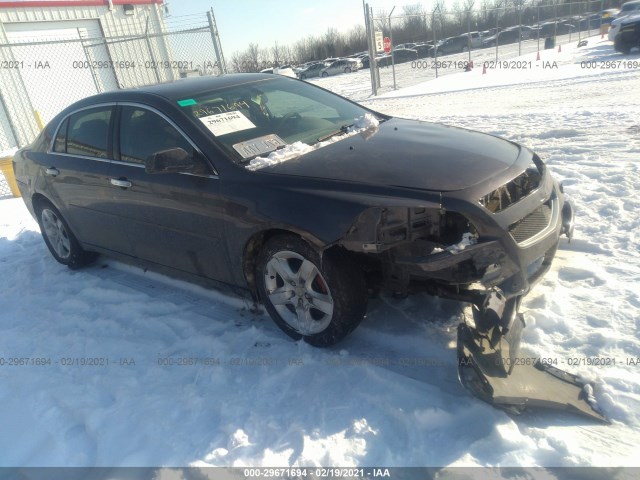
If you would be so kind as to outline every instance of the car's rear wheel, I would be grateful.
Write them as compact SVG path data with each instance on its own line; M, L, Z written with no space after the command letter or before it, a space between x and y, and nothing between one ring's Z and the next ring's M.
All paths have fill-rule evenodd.
M321 76L323 77L327 77L328 75L328 73L326 72L322 72Z
M301 74L300 77L301 80L305 80L307 78L305 74Z
M52 204L47 201L41 201L36 204L36 214L43 238L49 250L55 259L60 263L66 265L72 269L76 269L94 261L98 254L91 252L86 252L80 245L77 239L60 213Z
M304 339L307 343L320 347L330 346L341 340L358 326L366 313L367 291L363 276L346 255L334 252L325 252L322 256L309 244L299 237L291 235L281 235L267 241L258 257L256 273L258 292L263 303L276 324L288 335L295 339Z

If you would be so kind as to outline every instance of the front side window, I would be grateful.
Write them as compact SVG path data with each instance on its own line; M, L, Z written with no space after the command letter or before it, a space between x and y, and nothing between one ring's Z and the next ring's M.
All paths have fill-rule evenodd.
M101 158L107 158L108 154L108 140L110 124L113 107L100 107L80 111L73 114L64 122L59 131L54 147L54 151L77 155ZM66 131L66 138L64 131Z
M147 159L153 154L162 151L177 148L181 148L194 158L194 149L185 137L174 127L157 113L140 107L124 106L121 111L121 115L119 135L120 143L120 161L144 165Z

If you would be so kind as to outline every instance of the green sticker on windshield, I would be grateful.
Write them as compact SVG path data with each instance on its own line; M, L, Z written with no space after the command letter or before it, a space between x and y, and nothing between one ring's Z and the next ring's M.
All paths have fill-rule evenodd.
M178 105L182 107L194 105L198 104L197 103L194 99L183 99L185 100L181 100L177 101Z

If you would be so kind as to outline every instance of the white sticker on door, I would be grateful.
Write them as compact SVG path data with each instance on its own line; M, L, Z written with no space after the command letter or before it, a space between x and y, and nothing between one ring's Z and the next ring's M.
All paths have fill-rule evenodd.
M199 118L204 124L214 135L219 136L256 127L255 125L239 111L233 111L211 115Z

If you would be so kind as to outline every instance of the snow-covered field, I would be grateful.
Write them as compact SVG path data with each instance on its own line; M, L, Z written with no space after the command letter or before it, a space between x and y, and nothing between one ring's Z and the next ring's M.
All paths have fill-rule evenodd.
M639 466L640 414L640 68L580 69L580 61L640 60L640 55L617 56L609 43L593 37L589 46L577 50L563 44L563 53L544 52L559 68L460 73L363 103L392 115L442 122L498 134L534 148L562 181L577 210L575 239L569 245L564 239L551 271L523 303L527 322L522 347L530 355L557 358L562 368L595 381L595 399L613 424L604 426L570 415L536 410L514 418L469 395L457 382L454 334L463 314L460 304L423 296L373 300L367 317L359 329L336 348L322 351L288 338L267 317L245 301L103 259L90 268L72 272L56 263L48 252L35 224L18 198L0 202L0 466L174 466L197 465L234 466L447 466ZM345 89L354 98L367 98L369 83L354 75ZM585 360L594 357L615 359L615 366L586 366ZM345 79L337 77L317 81L327 88ZM76 365L87 357L103 365ZM193 358L210 360L192 365Z

